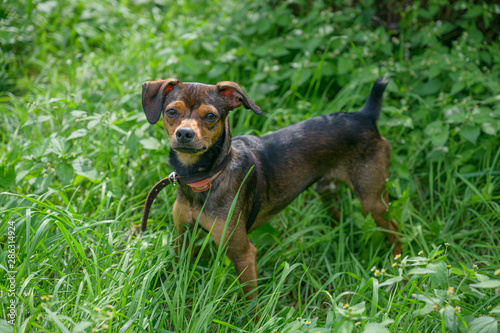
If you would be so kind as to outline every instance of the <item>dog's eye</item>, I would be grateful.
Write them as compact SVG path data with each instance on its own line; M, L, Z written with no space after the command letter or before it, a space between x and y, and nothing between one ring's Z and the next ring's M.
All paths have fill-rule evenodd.
M169 109L165 111L167 115L167 116L172 117L178 116L177 115L177 111L174 109Z
M217 115L213 113L209 113L204 117L209 121L215 121L217 119Z

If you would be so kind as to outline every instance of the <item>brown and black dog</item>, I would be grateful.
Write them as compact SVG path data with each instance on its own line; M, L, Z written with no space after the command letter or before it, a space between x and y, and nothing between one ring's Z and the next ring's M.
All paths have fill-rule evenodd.
M350 185L359 199L366 214L371 213L377 225L384 230L395 254L401 253L397 224L383 216L387 213L388 194L384 191L389 172L391 147L387 140L379 134L376 124L381 108L383 93L387 84L382 78L377 80L366 103L358 113L334 113L320 116L291 125L266 136L260 137L246 135L232 138L228 117L228 112L242 105L259 115L263 112L243 91L237 83L226 81L213 85L194 83L184 83L172 79L144 82L142 93L142 105L148 121L154 125L163 113L163 123L169 137L170 149L169 162L176 172L168 177L174 184L179 183L179 187L173 209L174 226L182 233L184 225L193 226L200 215L199 226L210 233L216 244L227 243L227 254L234 265L248 300L254 297L253 286L257 285L256 257L257 249L249 240L248 233L263 225L289 204L303 191L312 185L321 192L329 190L335 182L343 181ZM226 219L238 190L240 191L232 217L225 232ZM146 205L142 228L146 227L147 217L154 195Z

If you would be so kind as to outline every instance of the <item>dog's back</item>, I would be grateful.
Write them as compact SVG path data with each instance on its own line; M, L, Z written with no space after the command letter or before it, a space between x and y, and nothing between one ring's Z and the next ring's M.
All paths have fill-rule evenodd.
M379 78L375 83L369 97L360 111L352 113L339 112L316 117L288 126L271 134L261 137L246 136L234 138L233 143L237 149L252 150L258 157L261 163L266 184L266 191L265 196L270 199L264 202L259 219L253 229L264 223L288 205L304 190L315 183L321 184L320 188L331 188L330 183L338 181L345 181L355 189L360 187L354 179L369 165L374 175L380 173L383 180L387 178L388 163L390 159L391 149L390 144L378 132L376 124L381 109L383 93L387 83ZM373 170L380 169L379 173Z

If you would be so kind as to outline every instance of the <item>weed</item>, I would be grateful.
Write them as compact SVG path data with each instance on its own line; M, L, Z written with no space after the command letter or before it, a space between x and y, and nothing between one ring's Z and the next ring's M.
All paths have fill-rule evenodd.
M159 0L107 1L86 0L4 1L0 6L0 111L0 230L1 332L386 332L498 332L500 285L499 216L500 47L497 30L499 5L480 1L417 1L382 4L364 0L347 7L343 0L326 4L320 1L176 1ZM392 143L393 157L387 190L392 198L389 213L401 227L404 255L395 259L371 217L364 217L359 202L346 187L339 190L342 213L338 225L332 228L328 209L313 191L306 191L270 223L250 235L258 251L259 297L246 303L232 265L206 234L191 233L178 262L172 250L175 234L170 213L176 190L167 188L159 197L151 214L150 231L140 234L138 228L143 202L152 184L169 173L167 138L161 126L149 126L140 108L140 83L169 77L208 83L226 80L238 81L266 113L260 117L240 109L230 114L233 135L251 134L262 135L307 118L335 111L351 112L360 108L375 78L387 73L391 78L379 123L380 132Z

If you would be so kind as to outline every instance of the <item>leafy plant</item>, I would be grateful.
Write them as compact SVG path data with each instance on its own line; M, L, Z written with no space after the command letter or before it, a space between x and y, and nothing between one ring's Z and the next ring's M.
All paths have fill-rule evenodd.
M383 332L408 331L496 332L498 328L500 180L499 175L500 88L499 5L481 1L410 1L404 2L346 1L189 1L139 0L106 2L91 0L25 0L0 3L0 90L0 243L1 330L21 332L273 332ZM175 189L165 189L155 204L148 233L137 232L143 201L153 182L169 173L167 139L161 126L149 126L140 108L140 83L169 77L208 83L224 80L238 81L266 113L261 118L239 109L230 114L233 135L263 135L307 118L336 111L351 112L361 107L375 78L387 74L390 78L378 127L393 147L391 175L386 187L391 197L389 213L400 226L405 256L393 259L384 237L347 187L339 188L340 221L333 226L328 207L313 191L306 191L270 223L249 235L259 250L259 297L248 304L243 298L232 265L206 234L191 233L186 250L176 262L172 247L176 237L170 214ZM9 237L15 240L14 274L8 273ZM15 327L6 321L10 299L16 299ZM15 298L4 280L15 275Z

